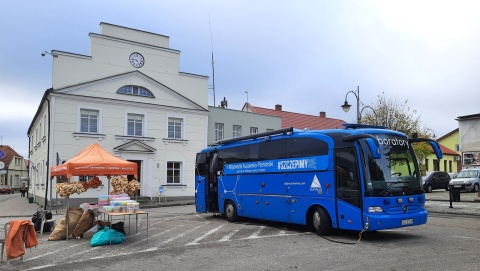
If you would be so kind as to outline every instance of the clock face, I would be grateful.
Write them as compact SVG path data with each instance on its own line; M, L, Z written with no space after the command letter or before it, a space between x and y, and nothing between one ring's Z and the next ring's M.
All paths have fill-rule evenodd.
M144 57L139 53L135 52L130 55L129 60L132 66L137 68L141 68L144 64Z

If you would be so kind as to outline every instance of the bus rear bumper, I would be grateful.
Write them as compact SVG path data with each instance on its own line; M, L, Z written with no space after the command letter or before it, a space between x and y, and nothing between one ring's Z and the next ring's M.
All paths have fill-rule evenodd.
M412 226L416 226L426 224L427 220L428 214L426 210L418 212L413 213L397 214L393 215L379 214L373 214L371 213L365 214L365 221L367 221L369 225L369 230L380 230L385 229L398 228Z

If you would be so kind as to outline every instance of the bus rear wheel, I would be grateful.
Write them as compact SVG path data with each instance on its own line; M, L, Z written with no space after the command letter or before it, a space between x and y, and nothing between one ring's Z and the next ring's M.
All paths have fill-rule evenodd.
M332 230L332 226L331 219L327 212L322 208L317 206L314 210L312 214L312 225L315 232L321 236L330 234Z
M225 216L228 222L235 222L237 219L237 210L235 205L233 201L230 200L225 203Z

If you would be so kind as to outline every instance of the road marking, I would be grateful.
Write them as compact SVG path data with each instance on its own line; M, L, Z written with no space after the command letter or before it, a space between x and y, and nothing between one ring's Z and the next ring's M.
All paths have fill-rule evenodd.
M466 239L478 241L480 241L480 239L478 238L469 237L465 236L453 236L451 237Z
M24 262L30 261L36 259L47 256L48 255L53 254L58 252L63 251L66 249L64 248L45 253L41 255L36 256L27 258L28 259L24 259ZM69 248L71 248L79 246L85 244L83 243L77 243L79 244L69 246Z
M230 233L226 235L219 240L219 242L225 242L230 240L232 236L236 234L236 233L240 231L240 229L244 228L244 226L240 226L242 227L239 227L234 230Z
M90 262L91 260L98 259L114 258L114 257L130 255L138 254L148 252L160 251L161 250L179 247L184 247L189 244L164 247L159 247L159 245L168 243L174 240L182 237L196 230L202 226L198 226L188 231L171 238L159 244L149 248L143 250L137 251L121 252L114 254L110 252L105 255L96 257L89 259L71 260L71 259L53 264L49 264L33 267L25 270L36 270L48 268L63 265L67 263L70 264ZM243 240L252 239L252 236L255 236L254 239L263 238L267 238L283 236L292 236L306 234L311 234L307 232L305 233L287 233L283 230L280 230L278 234L271 235L259 236L261 229L250 236L245 238L237 239L235 240ZM230 234L225 237L217 241L205 242L200 244L218 243L223 242L222 240L229 238ZM42 255L43 256L57 252L61 250L58 250ZM238 232L243 226L236 229L235 228L234 233ZM81 243L70 247L74 247L85 243ZM158 236L168 231L166 231L160 234L155 234ZM35 258L30 258L26 260L31 260ZM169 232L174 229L169 229Z
M158 248L161 245L163 245L173 241L182 237L193 232L202 226L198 226L196 227L191 229L175 236L164 241L154 246L154 247Z
M244 239L252 239L259 238L259 234L262 232L265 227L266 226L260 226L260 228L251 235L248 237Z
M186 244L187 245L194 245L199 244L198 241L200 241L204 239L210 235L214 233L224 226L225 225L221 225L209 231L203 235L197 238L191 242Z

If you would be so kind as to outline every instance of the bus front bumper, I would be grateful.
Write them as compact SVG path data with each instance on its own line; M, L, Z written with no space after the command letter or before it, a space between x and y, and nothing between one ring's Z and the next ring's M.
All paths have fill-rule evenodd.
M416 226L426 224L427 220L428 214L426 210L418 212L390 215L379 213L369 213L365 214L365 220L368 224L369 227L368 230L378 230L396 228L412 226Z

